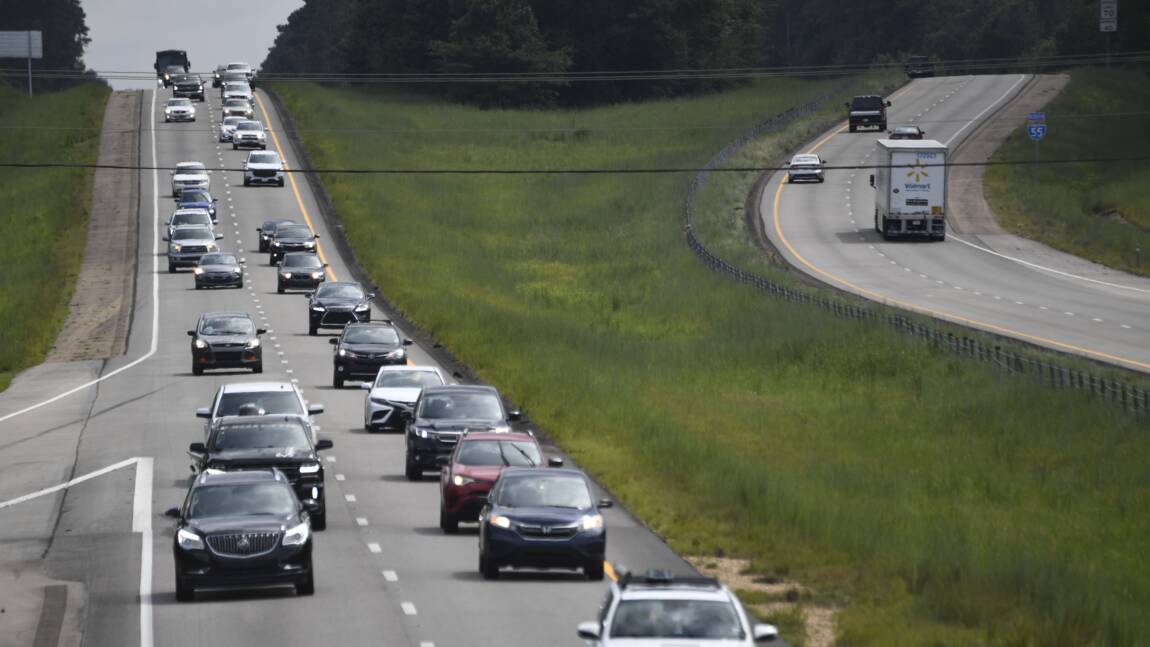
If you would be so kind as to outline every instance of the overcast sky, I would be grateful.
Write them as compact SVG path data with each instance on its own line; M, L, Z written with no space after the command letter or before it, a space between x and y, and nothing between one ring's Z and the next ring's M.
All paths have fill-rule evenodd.
M151 74L153 80L110 80L116 89L154 87L154 71L152 67L157 49L186 49L193 71L207 74L218 65L232 61L245 61L259 67L277 35L276 26L285 22L288 15L303 4L303 0L81 0L92 40L83 58L88 68L98 71L124 71Z

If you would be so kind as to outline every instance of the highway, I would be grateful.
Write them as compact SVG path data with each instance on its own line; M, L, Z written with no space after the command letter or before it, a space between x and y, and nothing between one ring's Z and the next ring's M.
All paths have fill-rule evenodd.
M778 173L764 188L760 198L761 224L775 247L793 267L822 282L870 299L1009 337L1144 372L1150 372L1150 280L1108 270L1022 239L1006 236L961 235L950 231L946 242L886 241L873 229L875 195L869 184L870 170L827 170L825 184L785 184L785 173ZM927 131L927 137L950 145L952 152L980 123L1013 98L1029 77L1021 75L947 77L915 80L893 95L887 124L918 124ZM866 130L850 134L844 121L810 143L802 152L818 152L832 167L874 164L875 141L882 135Z
M243 187L241 173L217 170L239 167L246 153L216 143L219 93L211 89L195 123L163 124L162 106L168 91L145 93L141 162L167 167L184 160L204 161L212 169L224 251L238 250L247 262L246 289L195 291L190 271L168 274L159 226L172 211L167 172L142 171L137 289L127 355L112 360L41 365L23 375L0 399L0 445L5 449L6 469L0 472L1 591L31 599L40 594L39 576L68 584L67 606L87 647L303 645L390 646L578 645L575 624L595 617L607 584L564 573L505 573L501 581L483 582L477 572L477 534L466 525L458 536L444 536L438 527L438 483L433 474L414 484L403 479L403 435L366 433L362 429L363 390L331 388L331 335L307 336L305 298L299 294L276 295L274 271L257 251L257 226L268 217L286 217L309 222L318 234L331 279L349 280L348 259L342 258L305 180L292 175L286 188ZM176 603L173 591L172 522L161 511L181 504L189 477L188 443L203 440L202 422L193 416L223 382L296 380L310 402L324 404L319 433L336 444L326 455L329 527L315 536L316 595L305 599L285 590L202 594L192 603ZM199 313L212 310L246 310L266 325L263 375L219 371L192 377L187 331ZM609 563L686 572L691 568L619 506L606 511ZM269 148L278 148L291 168L299 164L270 101L258 94L257 114L272 130ZM27 500L14 500L123 461L121 466L70 487ZM414 346L413 363L433 363L425 349Z

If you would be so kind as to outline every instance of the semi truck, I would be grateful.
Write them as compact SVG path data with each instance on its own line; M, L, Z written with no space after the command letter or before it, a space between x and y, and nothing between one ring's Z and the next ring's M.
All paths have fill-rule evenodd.
M167 87L171 84L171 71L175 68L182 68L182 71L186 73L190 70L190 64L185 50L163 50L156 52L154 67L158 79Z
M876 190L874 224L876 231L886 239L901 237L924 237L934 240L944 240L946 233L947 193L946 184L946 164L948 149L946 145L934 140L902 140L878 139L877 144L876 172L870 176L870 183Z

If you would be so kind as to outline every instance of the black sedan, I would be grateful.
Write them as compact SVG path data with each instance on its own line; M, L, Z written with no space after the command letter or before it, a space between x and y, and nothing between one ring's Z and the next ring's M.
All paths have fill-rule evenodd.
M262 328L257 328L253 319L245 312L212 312L200 315L195 328L186 333L191 337L192 371L194 375L201 375L205 369L228 368L249 368L255 373L262 373L262 349L259 337L267 331Z
M232 586L246 587L276 585L294 586L298 595L314 595L314 578L312 564L312 540L308 509L315 501L300 502L284 474L273 469L230 472L208 472L199 475L192 484L181 507L168 509L164 514L177 520L173 545L176 597L179 602L192 601L197 588Z
M405 347L412 344L411 339L401 339L397 331L391 323L349 323L339 337L330 339L330 343L335 346L333 357L333 387L342 388L346 379L372 380L382 366L407 364L407 351Z
M897 126L889 132L889 139L896 140L908 139L913 140L919 140L923 139L926 133L922 129L917 126L911 125L904 125L902 126Z
M204 209L208 211L213 222L217 222L217 205L218 199L212 197L209 191L202 189L183 189L175 199L177 209Z
M366 292L357 282L326 282L309 296L308 311L308 325L309 335L315 336L320 328L343 328L350 323L371 321L371 307L370 300L375 295Z
M230 253L209 253L201 257L198 265L193 268L196 290L211 287L231 287L242 288L244 281L243 264L245 260L241 259Z
M313 530L326 529L326 514L323 464L316 452L334 447L331 440L323 439L314 441L311 426L306 420L295 416L265 415L261 416L230 416L222 418L210 428L206 443L191 443L189 453L193 460L193 470L198 473L211 469L230 471L249 469L278 469L286 476L300 499L315 501L310 520Z
M322 262L314 253L293 252L285 254L277 269L277 292L283 294L288 288L301 288L313 290L326 280L325 269L328 265Z
M578 470L550 468L506 468L501 473L479 517L479 571L485 579L496 579L502 566L546 568L582 568L590 580L603 579L606 538L605 523L598 509L612 506L612 501L605 499L595 502L588 479Z
M307 225L292 224L292 225L277 226L275 234L269 242L269 265L275 265L281 260L285 253L292 252L315 252L317 248L317 240L319 236L313 232Z
M258 251L261 253L266 253L270 251L270 244L277 228L282 225L294 225L299 224L294 221L289 219L270 219L264 221L262 225L256 229L259 236L259 242Z

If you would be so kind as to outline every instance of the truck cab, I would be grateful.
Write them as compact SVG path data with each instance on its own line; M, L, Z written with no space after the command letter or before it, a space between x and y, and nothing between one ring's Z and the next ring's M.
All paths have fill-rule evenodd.
M183 74L190 71L190 62L187 57L186 51L182 50L162 50L156 52L154 67L158 79L162 81L166 88L171 82L171 76L176 70L171 68L181 68Z
M891 102L876 95L860 95L845 104L848 110L848 122L849 132L853 133L863 127L872 127L884 132L887 127L887 115L886 108L891 106Z

